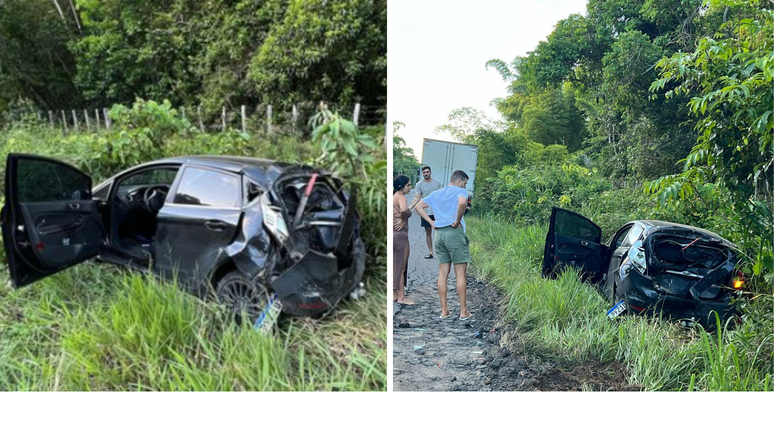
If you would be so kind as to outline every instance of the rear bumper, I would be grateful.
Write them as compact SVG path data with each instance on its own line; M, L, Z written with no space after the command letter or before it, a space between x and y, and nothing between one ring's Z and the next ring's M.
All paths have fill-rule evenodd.
M621 290L630 313L656 315L671 319L691 319L705 327L715 327L715 312L720 318L722 325L731 317L741 315L733 303L728 293L716 300L697 300L688 295L684 297L660 293L656 291L650 278L633 271L621 282Z
M344 267L340 267L338 258L333 253L321 253L311 250L307 251L303 258L271 282L272 287L282 302L284 314L296 316L319 316L330 310L355 289L361 282L365 267L365 250L362 240L357 238L354 244L351 261Z

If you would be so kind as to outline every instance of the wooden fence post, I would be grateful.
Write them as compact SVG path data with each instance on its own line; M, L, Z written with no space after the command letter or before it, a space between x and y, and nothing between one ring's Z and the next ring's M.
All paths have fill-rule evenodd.
M61 116L63 123L63 127L66 134L67 131L67 122L65 112L64 110L61 110Z
M226 108L224 105L222 108L222 131L225 132L226 130Z
M197 106L197 112L200 130L203 134L205 130L204 125L202 120L201 109L201 105Z
M83 110L87 131L91 130L90 120L86 109Z
M54 128L55 124L54 123L54 118L53 113L50 109L48 112L48 114L51 127L52 128Z
M243 134L247 134L246 123L246 107L245 105L241 105L241 112L242 130Z
M360 113L361 106L360 103L356 103L354 110L353 119L353 123L357 126L358 126Z
M298 110L296 105L294 104L292 107L292 119L293 127L294 131L297 125L298 117Z
M76 111L75 110L71 110L73 117L73 121L74 129L76 133L79 132L79 128Z
M103 108L103 115L105 123L105 128L109 130L111 127L111 122L108 111L106 108Z
M267 110L266 114L267 118L267 133L271 134L272 132L272 105L267 105Z
M97 130L101 129L100 124L99 109L95 109L95 125Z
M185 108L183 105L181 108L181 119L184 120L186 119L186 115Z

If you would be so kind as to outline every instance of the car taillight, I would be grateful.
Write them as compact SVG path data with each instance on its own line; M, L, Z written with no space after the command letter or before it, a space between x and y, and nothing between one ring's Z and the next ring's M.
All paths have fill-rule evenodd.
M733 279L732 284L733 288L737 290L743 288L743 287L745 283L745 278L743 272L739 270L737 270L736 277Z

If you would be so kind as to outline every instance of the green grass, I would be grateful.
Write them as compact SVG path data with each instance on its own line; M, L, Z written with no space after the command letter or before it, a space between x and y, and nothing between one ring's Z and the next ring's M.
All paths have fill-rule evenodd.
M555 280L542 279L540 268L547 227L543 226L517 226L499 217L470 216L467 220L474 273L481 279L487 279L505 292L508 302L506 314L521 333L522 342L528 351L543 358L564 363L580 363L596 357L602 361L618 360L625 363L629 371L629 382L654 390L771 391L774 371L774 333L771 329L771 296L765 296L749 304L745 322L733 329L720 328L716 333L707 333L698 328L689 330L656 318L626 316L612 320L605 317L610 304L591 286L582 282L575 272L564 273Z
M284 318L276 336L263 337L248 325L241 327L230 320L220 307L184 293L171 283L158 282L152 277L128 273L110 265L85 264L59 274L26 288L16 290L6 285L0 292L0 384L1 390L261 390L384 390L386 386L386 304L384 279L368 281L366 300L342 302L325 320Z

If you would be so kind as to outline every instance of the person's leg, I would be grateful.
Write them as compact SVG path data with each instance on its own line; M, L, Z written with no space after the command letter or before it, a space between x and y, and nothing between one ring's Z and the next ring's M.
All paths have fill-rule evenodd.
M466 277L467 263L460 263L458 264L454 264L454 268L456 281L456 288L460 303L461 308L460 313L460 317L463 318L470 316L470 313L467 308L466 299L466 293L467 289L466 284Z
M460 317L465 318L469 317L470 313L467 306L467 290L466 279L467 265L470 261L469 246L469 242L462 228L460 227L449 231L447 239L445 241L445 246L449 248L451 261L454 265L454 269L456 278L456 287L460 303Z
M450 272L451 267L451 263L439 263L439 275L437 284L439 297L441 303L442 309L441 315L445 316L449 315L449 310L447 304L447 282L448 276Z
M398 291L398 303L408 305L414 305L415 303L411 301L406 297L405 292L405 282L406 276L405 271L407 268L408 259L410 254L410 243L408 243L408 237L404 252L402 266L403 272L405 272L400 274L400 283Z
M403 271L404 287L404 292L408 290L407 287L407 265L409 257L407 253L406 258L406 266L405 266ZM410 244L409 247L410 249Z
M432 232L432 228L430 227L425 227L426 239L426 241L428 248L429 255L433 256L433 249Z
M409 245L407 231L393 231L393 300L404 304L411 301L405 299L403 271L407 262L406 251Z

